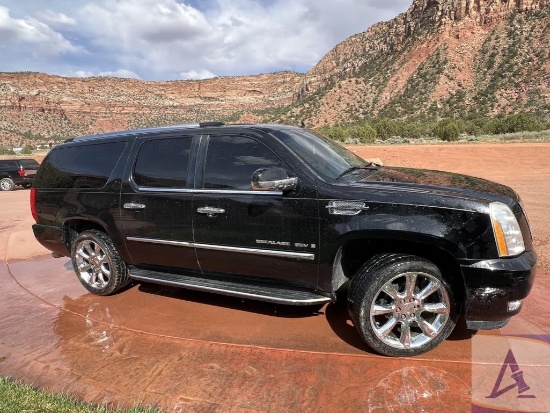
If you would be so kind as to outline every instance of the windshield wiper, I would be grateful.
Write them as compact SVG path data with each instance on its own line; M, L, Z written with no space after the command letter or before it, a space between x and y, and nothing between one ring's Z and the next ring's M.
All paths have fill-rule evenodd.
M337 180L343 176L347 174L356 170L366 169L367 170L373 170L378 169L381 165L371 162L369 162L363 166L354 166L347 169L340 174L336 179Z

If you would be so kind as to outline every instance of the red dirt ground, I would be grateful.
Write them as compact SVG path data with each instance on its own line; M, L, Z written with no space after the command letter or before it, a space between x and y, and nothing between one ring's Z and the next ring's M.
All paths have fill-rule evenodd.
M351 148L366 158L381 158L385 165L431 168L470 174L510 185L522 196L531 223L540 264L535 285L520 314L505 329L474 334L459 327L439 348L419 357L391 359L374 354L362 343L347 317L345 305L328 305L317 315L303 311L153 285L137 285L112 297L99 297L88 294L76 279L67 258L54 259L33 239L28 204L29 191L22 189L0 195L0 373L51 391L73 395L85 401L113 406L153 405L171 412L368 412L474 411L479 405L527 411L550 411L550 391L545 384L550 380L548 349L542 342L550 337L550 235L550 144L404 146L376 146ZM525 381L536 398L518 398L518 387L494 399L487 398L496 382L508 346L513 347L513 335L528 335L538 350L529 352L543 358L525 361L518 346L513 349Z

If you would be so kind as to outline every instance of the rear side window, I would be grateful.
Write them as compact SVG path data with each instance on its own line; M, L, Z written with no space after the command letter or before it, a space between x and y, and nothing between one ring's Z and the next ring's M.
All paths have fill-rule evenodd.
M24 159L19 161L22 167L25 169L29 168L36 169L39 167L39 163L35 160L31 159Z
M0 161L0 168L5 169L19 169L18 165L16 161Z
M157 139L144 142L139 151L134 170L134 180L136 184L142 187L169 188L185 188L187 184L188 166L192 141L192 137L176 137L178 138Z
M42 164L35 181L35 186L39 188L102 188L106 184L126 145L125 142L112 142L61 148L57 148L51 151Z

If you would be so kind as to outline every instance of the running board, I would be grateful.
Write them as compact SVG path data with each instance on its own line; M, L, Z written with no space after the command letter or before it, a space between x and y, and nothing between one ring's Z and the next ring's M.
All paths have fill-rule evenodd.
M327 303L334 301L331 297L326 296L309 291L289 288L276 287L265 284L246 284L225 279L221 279L198 277L142 269L135 267L129 267L129 277L135 280L161 284L189 289L226 295L279 304L301 306L309 306Z

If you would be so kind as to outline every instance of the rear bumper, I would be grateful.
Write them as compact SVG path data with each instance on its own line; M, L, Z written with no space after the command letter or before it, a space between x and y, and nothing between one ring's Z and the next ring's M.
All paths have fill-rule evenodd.
M534 251L528 251L517 257L472 262L468 260L461 261L461 267L465 282L466 294L464 313L468 328L483 329L499 328L505 325L512 316L520 312L523 299L527 297L534 282L537 258Z
M13 176L12 179L16 185L32 184L34 177L25 176L21 176L17 175L19 176Z
M38 242L42 245L49 250L62 256L70 256L70 253L67 247L67 243L65 241L65 235L63 229L58 227L53 226L49 226L37 224L32 225L34 235Z

